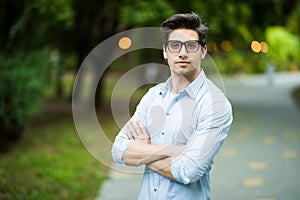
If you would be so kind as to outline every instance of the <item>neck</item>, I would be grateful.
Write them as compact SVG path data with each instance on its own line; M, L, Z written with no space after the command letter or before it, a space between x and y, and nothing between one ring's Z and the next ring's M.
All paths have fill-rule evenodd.
M189 84L193 82L197 77L200 73L198 72L199 73L195 73L191 76L185 76L173 73L171 73L172 81L172 85L171 92L175 93L176 94L183 90L187 87L189 86Z

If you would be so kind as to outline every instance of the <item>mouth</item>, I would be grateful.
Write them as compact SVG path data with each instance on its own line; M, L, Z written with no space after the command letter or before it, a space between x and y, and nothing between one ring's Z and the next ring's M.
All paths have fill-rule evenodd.
M192 64L190 62L186 61L178 61L174 63L181 66L186 66Z

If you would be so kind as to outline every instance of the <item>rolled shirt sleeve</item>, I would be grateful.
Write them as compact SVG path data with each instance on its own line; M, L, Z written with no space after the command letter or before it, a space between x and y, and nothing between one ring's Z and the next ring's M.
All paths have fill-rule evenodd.
M112 157L114 161L120 164L126 164L123 161L123 155L124 153L127 149L130 142L130 141L127 136L124 130L121 130L115 140L112 147Z
M211 106L207 105L202 111L200 115L199 113L198 126L193 135L188 141L186 150L180 156L172 158L171 164L171 168L172 174L177 181L181 183L186 184L192 183L198 181L204 174L210 170L213 160L223 143L228 134L232 121L232 111L231 106L228 100L224 97L222 101L220 100L212 102Z
M114 161L121 164L125 164L123 161L123 155L127 149L130 142L126 134L126 123L123 128L121 130L116 137L114 142L112 146L112 157ZM146 127L146 115L149 103L150 103L152 97L155 90L155 88L151 88L143 97L138 105L134 114L129 121L132 120L140 120Z

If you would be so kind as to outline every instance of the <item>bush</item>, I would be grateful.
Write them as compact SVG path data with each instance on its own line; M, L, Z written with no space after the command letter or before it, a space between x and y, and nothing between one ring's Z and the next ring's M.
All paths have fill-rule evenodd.
M292 65L300 62L300 53L299 55L300 47L300 40L298 36L291 33L287 31L284 27L278 26L271 26L273 27L268 27L266 30L266 39L269 45L269 53L268 51L269 59L275 62L277 68L282 71L283 70L289 70Z
M220 72L224 74L235 74L239 72L242 72L250 74L253 73L263 73L265 70L267 63L267 59L265 54L259 53L259 54L252 52L249 50L248 52L244 51L233 51L229 53L222 53L216 54L212 56Z
M1 65L0 70L0 82L1 80L0 89L0 151L6 150L10 143L18 140L25 126L39 109L39 104L43 98L44 93L47 80L47 75L49 70L48 59L48 51L44 50L43 51L26 53L22 52L18 52L8 56L0 55L0 61Z

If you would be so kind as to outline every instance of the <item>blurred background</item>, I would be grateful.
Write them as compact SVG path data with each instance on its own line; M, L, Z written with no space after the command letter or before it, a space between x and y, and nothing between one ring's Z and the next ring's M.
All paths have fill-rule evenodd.
M0 189L0 199L93 199L97 196L99 188L109 176L109 168L103 165L89 154L78 138L73 121L71 107L73 84L78 69L85 58L92 49L109 37L129 29L148 26L159 27L162 21L171 15L180 12L184 13L197 12L209 28L208 41L208 50L223 77L229 98L232 102L237 123L233 126L233 136L220 158L220 168L236 170L231 167L243 159L238 156L239 150L245 152L256 152L253 156L265 151L261 145L254 151L242 147L259 143L258 134L264 144L294 147L294 149L284 148L279 154L286 158L293 158L286 169L291 173L290 178L297 174L296 167L300 164L297 149L300 145L299 111L295 105L300 101L299 89L300 37L300 0L228 0L191 0L183 2L178 0L88 0L84 1L74 0L26 0L22 1L10 0L0 0L0 7ZM105 72L98 85L96 100L99 121L106 131L112 133L108 136L112 141L119 129L114 123L110 109L110 97L115 83L121 75L135 66L152 62L163 63L161 50L145 49L125 54L112 63ZM295 181L286 183L283 176L269 182L255 176L251 178L244 177L236 178L222 176L223 179L216 179L215 199L245 199L254 194L259 194L248 199L295 199L300 197ZM281 181L290 189L260 196L261 192L273 188L255 189ZM272 165L262 158L248 163L241 169L253 168L266 171ZM289 109L293 110L292 118L284 117L293 124L286 129L275 120L283 121L280 117ZM218 191L227 191L236 188L244 192L225 198ZM283 144L273 134L281 128L286 138L291 138ZM146 90L142 88L132 99L132 109ZM234 180L234 188L226 187L228 179ZM280 172L269 170L265 176L271 177ZM274 165L280 168L285 161L278 160ZM253 135L245 145L241 139ZM282 198L288 192L293 195L288 198ZM270 156L265 156L272 160L277 159ZM214 174L223 173L217 169ZM251 111L262 111L267 108L265 113ZM248 155L241 154L244 160ZM268 119L273 115L277 119ZM282 109L271 112L278 107ZM272 125L272 129L264 128ZM241 170L241 174L249 172ZM253 186L254 190L246 190Z

